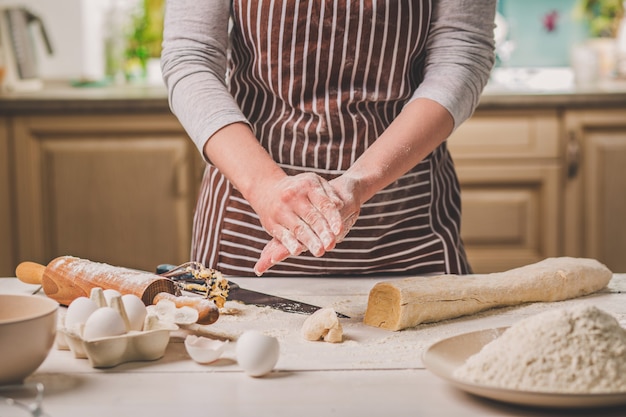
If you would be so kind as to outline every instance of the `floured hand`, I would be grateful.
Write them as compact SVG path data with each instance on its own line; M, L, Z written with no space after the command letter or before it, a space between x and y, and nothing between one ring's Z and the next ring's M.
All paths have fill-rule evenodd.
M340 243L345 237L356 221L360 211L360 203L358 189L356 182L344 176L341 176L329 182L332 189L332 193L340 198L340 203L335 207L339 210L341 217L341 226L339 231L334 235L335 243ZM289 250L285 244L275 237L264 247L264 248L254 268L256 274L260 276L274 265L284 260L290 256L296 256L304 252L307 249L301 245L294 251ZM324 250L325 252L333 248ZM314 253L315 256L321 256Z
M321 256L336 245L336 236L340 234L342 226L340 209L343 203L326 180L312 173L305 173L293 176L286 176L267 187L260 188L258 194L250 202L260 218L261 223L267 232L284 246L290 255L296 255L305 250L309 251L315 256Z

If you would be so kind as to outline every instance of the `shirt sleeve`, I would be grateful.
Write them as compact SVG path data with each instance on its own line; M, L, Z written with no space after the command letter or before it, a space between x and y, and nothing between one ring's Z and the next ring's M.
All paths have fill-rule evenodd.
M168 90L168 99L171 110L179 120L201 153L205 144L214 133L226 125L238 122L248 122L226 86L227 57L229 44L229 24L231 0L176 0L166 2L161 65L164 80Z
M226 125L238 122L249 123L226 86L227 58L229 43L230 0L178 0L166 2L166 7L161 64L163 75L167 88L170 107L202 154L205 144L213 134ZM426 51L423 81L413 94L412 98L429 98L441 104L452 114L456 127L471 116L477 105L494 62L494 47L493 32L496 0L433 0L434 5Z
M426 46L423 80L414 93L411 100L418 98L427 98L437 102L447 109L453 117L455 129L472 115L477 106L495 61L494 25L496 6L496 0L434 0L433 13Z

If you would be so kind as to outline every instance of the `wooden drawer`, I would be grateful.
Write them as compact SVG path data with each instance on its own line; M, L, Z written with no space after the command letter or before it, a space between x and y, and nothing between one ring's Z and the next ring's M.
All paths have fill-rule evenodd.
M458 128L448 140L448 145L455 161L491 159L557 158L559 154L559 123L556 111L548 111L540 113L501 111L503 112L479 112L464 124Z

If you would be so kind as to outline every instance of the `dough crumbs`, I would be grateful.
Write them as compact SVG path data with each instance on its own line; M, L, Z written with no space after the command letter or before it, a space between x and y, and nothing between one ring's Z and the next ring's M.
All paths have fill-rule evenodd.
M455 377L467 382L501 388L540 392L565 393L607 393L626 392L626 332L613 316L591 305L583 305L571 308L552 310L523 319L506 330L501 336L484 346L481 351L471 357L453 373Z

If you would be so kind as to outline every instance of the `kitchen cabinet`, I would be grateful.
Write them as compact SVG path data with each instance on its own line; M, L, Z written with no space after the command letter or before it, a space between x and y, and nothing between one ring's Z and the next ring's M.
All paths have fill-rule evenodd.
M604 263L614 271L626 271L626 175L624 171L626 166L626 108L619 109L597 110L593 109L566 111L564 119L564 128L569 145L568 162L570 167L565 199L565 231L564 238L565 252L577 256L593 257Z
M470 262L476 273L501 271L539 261L547 257L558 256L561 252L560 243L561 226L559 221L562 204L560 189L563 167L558 113L554 111L505 110L501 111L479 111L449 138L448 144L456 166L461 188L463 214L461 232Z
M14 228L12 211L13 207L11 195L11 186L12 182L9 137L9 124L7 118L0 117L0 274L13 276L14 272L15 255L13 246L14 238Z
M15 187L17 248L19 259L46 263L59 255L71 255L101 262L153 271L158 263L181 263L188 260L192 214L196 193L198 162L197 152L172 114L76 114L17 116L12 119L13 127L16 183Z
M204 164L191 141L170 111L165 88L132 86L76 89L63 84L51 84L38 93L0 95L0 275L12 276L17 262L28 260L46 263L58 255L73 255L107 263L150 270L160 263L182 263L188 259L193 211ZM553 256L580 256L597 258L616 272L626 272L626 222L622 221L626 211L626 98L626 81L588 90L540 93L487 90L474 116L456 130L447 142L459 174L463 213L461 231L472 266L477 273L502 271Z

